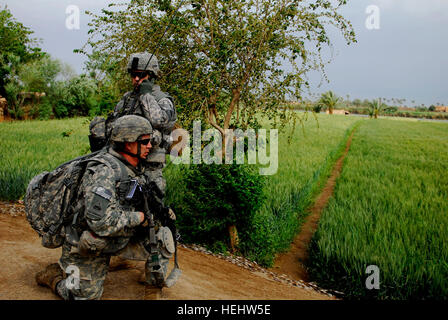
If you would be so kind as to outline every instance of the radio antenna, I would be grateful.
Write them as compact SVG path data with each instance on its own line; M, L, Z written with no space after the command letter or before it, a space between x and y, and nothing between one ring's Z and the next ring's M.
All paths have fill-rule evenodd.
M151 54L150 58L147 63L144 69L145 71L148 66L153 56L154 56L154 52L155 50L157 52L161 43L161 42L170 26L172 22L174 17L174 13L178 12L184 1L185 0L181 0L179 4L175 11L173 11L171 15L170 20L167 25L162 35L159 39L155 48L156 48Z

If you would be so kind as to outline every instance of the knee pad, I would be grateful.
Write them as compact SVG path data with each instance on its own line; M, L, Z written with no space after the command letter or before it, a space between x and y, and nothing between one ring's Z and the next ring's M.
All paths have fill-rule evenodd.
M158 233L157 231L156 237L159 243L160 252L163 257L167 259L170 259L173 255L175 251L175 245L173 236L171 230L167 227L161 226L163 227L160 227Z

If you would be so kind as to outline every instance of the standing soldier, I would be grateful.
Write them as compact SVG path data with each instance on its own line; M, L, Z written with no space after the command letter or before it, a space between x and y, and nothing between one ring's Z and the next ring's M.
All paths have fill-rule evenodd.
M150 152L144 164L148 178L156 184L160 192L159 194L163 199L166 187L166 182L161 173L166 161L165 153L169 153L169 148L172 143L170 134L177 120L177 115L172 97L166 93L161 91L160 86L154 83L160 76L159 64L155 55L146 52L132 54L129 59L127 68L132 80L134 91L126 93L116 107L112 115L106 120L106 135L109 136L116 119L124 115L134 114L142 116L149 120L154 130L152 142L153 147Z
M127 115L116 120L110 137L111 145L107 152L102 152L92 158L82 179L77 200L74 204L76 218L72 227L80 237L78 243L74 245L68 238L63 242L62 255L58 264L52 264L35 276L38 284L49 287L58 295L64 299L99 299L103 291L103 285L108 269L111 257L116 255L135 260L146 260L145 270L147 282L152 285L153 293L158 294L165 283L168 262L175 252L174 242L171 231L154 220L143 188L147 183L142 164L150 152L153 130L149 121L142 117L134 115ZM68 285L66 270L79 270L78 278L74 286Z

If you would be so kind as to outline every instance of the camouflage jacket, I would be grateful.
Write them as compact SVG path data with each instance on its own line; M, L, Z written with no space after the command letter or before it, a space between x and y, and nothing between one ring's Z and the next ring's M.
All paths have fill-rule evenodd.
M125 199L126 194L128 193L131 179L137 180L140 185L144 185L146 181L142 172L132 166L120 154L110 149L108 153L104 153L97 156L101 158L102 162L96 161L91 161L88 165L81 182L80 191L76 205L75 212L83 213L79 227L78 234L84 230L89 229L94 232L97 236L104 237L110 242L109 251L115 251L121 249L128 243L130 238L136 233L136 227L140 225L140 216L139 211L143 211L142 204L142 199L137 196L130 200ZM117 174L120 178L118 182L116 169L121 171ZM105 165L104 160L105 160L112 165ZM118 164L121 160L122 164Z
M170 134L177 120L177 115L173 100L167 93L161 91L160 86L156 85L153 81L145 80L139 87L138 92L127 92L116 106L112 117L116 118L126 114L133 114L142 116L149 120L154 129L153 140L153 148L148 157L149 162L165 162L165 155L168 151L168 147L171 145ZM112 131L113 124L107 129Z

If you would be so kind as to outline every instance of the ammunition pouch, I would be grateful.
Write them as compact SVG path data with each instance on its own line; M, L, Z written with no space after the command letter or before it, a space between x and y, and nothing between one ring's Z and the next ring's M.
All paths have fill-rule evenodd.
M107 141L106 138L106 119L105 119L101 117L96 117L90 122L89 129L90 134L89 137L90 148L92 152L93 152L97 151L101 149L105 146Z
M106 138L100 137L98 137L94 135L89 135L89 140L90 148L91 152L93 152L101 150L106 144Z

